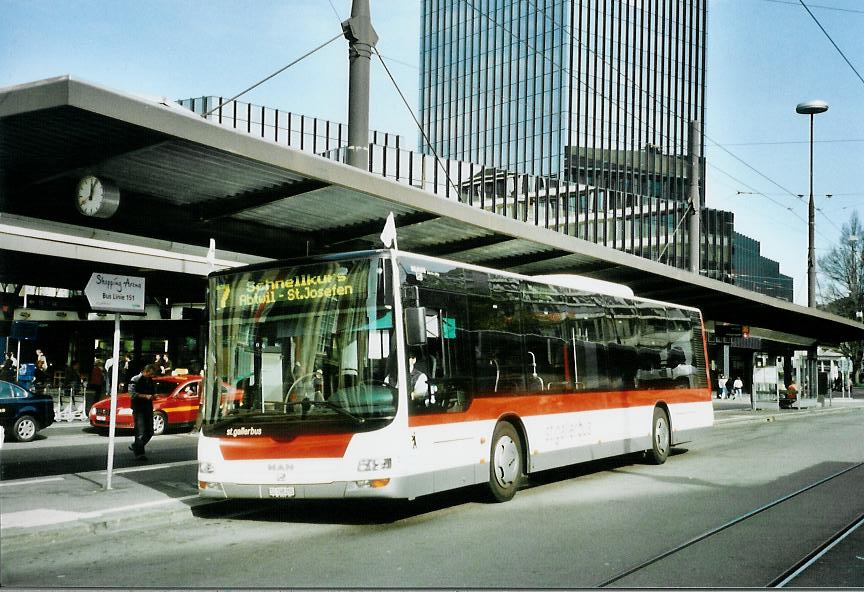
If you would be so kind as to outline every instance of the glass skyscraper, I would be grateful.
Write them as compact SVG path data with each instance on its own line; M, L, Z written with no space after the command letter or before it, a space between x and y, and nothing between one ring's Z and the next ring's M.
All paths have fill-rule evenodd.
M421 152L472 165L449 168L448 185L458 186L460 200L501 214L685 269L690 266L688 213L691 158L689 151L690 121L704 122L707 0L422 0L420 59L420 114L425 137L420 137ZM700 274L791 300L790 278L779 273L776 263L759 255L734 229L733 213L702 207ZM736 274L735 265L747 262L769 277L768 283L741 281L754 273ZM698 154L704 154L704 136L699 133ZM699 158L700 179L704 179L704 159ZM704 181L699 189L704 202Z
M420 117L432 148L441 157L473 162L521 174L555 178L628 194L680 200L686 196L686 160L689 120L704 120L706 0L423 0L422 9Z

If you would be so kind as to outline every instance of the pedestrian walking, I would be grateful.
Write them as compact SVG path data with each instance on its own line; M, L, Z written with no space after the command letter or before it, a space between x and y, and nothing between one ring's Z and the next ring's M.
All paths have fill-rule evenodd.
M726 399L728 396L727 385L728 379L725 375L721 373L718 379L718 385L720 390L719 395L719 399Z
M158 375L160 371L159 367L149 364L137 375L130 380L128 387L133 414L134 430L135 435L133 443L129 447L137 460L146 460L145 447L153 435L153 409L152 398L155 393L155 385L152 377Z
M743 396L743 383L740 377L736 377L733 383L733 396L736 400L739 397Z

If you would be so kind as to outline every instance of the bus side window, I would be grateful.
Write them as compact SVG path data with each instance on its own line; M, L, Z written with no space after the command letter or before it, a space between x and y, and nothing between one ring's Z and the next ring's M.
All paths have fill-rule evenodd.
M419 292L420 305L426 309L427 341L417 362L418 368L426 374L431 396L421 403L409 406L409 414L442 413L460 412L467 409L472 399L472 367L471 340L467 330L465 297L461 294L440 290L433 290L421 288ZM443 285L446 278L440 278Z
M574 344L576 376L576 383L580 390L592 391L608 389L607 359L607 349L604 344L585 341L576 341Z

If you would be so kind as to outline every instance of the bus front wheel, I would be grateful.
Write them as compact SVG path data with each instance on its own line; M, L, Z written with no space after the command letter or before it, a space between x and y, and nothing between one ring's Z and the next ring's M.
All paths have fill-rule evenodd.
M508 501L513 498L517 491L521 482L523 474L522 465L522 449L521 438L511 423L503 422L497 425L493 433L490 457L489 492L493 501L500 502Z
M663 409L658 407L654 409L652 424L652 447L648 452L648 460L653 464L659 465L664 463L668 457L671 447L671 429L667 412Z

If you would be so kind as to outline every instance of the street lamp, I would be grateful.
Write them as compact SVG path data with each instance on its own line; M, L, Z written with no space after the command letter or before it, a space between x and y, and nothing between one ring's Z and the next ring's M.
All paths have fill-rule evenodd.
M815 240L815 207L813 193L813 115L828 111L828 104L824 101L816 100L799 103L796 107L796 113L810 116L810 191L809 199L808 232L809 237L808 244L808 307L816 307L816 266L814 246Z

